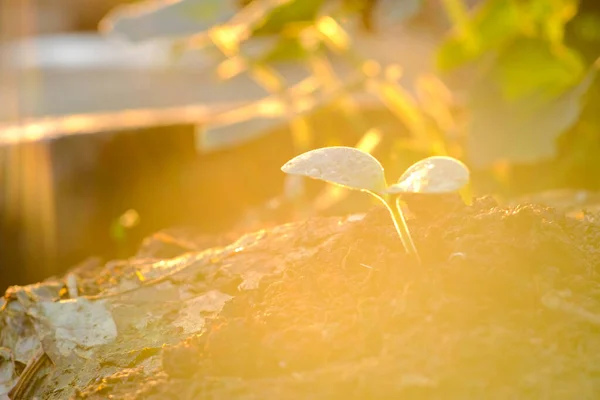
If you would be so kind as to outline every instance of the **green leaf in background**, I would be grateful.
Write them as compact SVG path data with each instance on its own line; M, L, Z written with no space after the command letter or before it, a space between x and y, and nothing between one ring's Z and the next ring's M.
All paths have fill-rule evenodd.
M457 67L467 62L475 60L487 52L494 50L504 54L508 51L505 47L510 45L515 39L530 38L537 38L548 41L553 46L561 46L563 41L564 29L565 24L573 18L577 11L578 0L529 0L525 1L509 0L487 0L474 10L469 21L461 21L462 29L454 29L440 46L437 56L437 65L442 70L449 70Z
M511 101L539 93L546 98L553 98L563 93L580 81L585 71L584 61L578 53L563 46L551 46L546 40L522 38L514 41L507 47L498 61L496 69L503 94L507 100Z
M487 0L474 10L467 21L454 0L446 0L445 4L456 27L440 46L437 56L438 67L445 72L462 66L474 73L468 76L482 76L467 91L467 107L471 116L470 121L467 150L472 165L485 168L500 160L516 163L529 163L553 157L556 152L556 138L575 123L581 111L580 99L587 90L596 73L595 68L584 77L586 66L583 57L576 51L567 47L564 42L565 25L578 13L578 0Z
M562 45L564 37L565 24L571 20L577 13L578 5L578 0L530 0L521 6L522 12L522 29L531 36L532 31L537 36L547 40L553 45Z
M272 63L286 61L300 61L306 60L309 54L298 38L296 38L281 36L277 40L273 47L257 58L256 62L269 64Z
M452 69L478 58L488 51L497 49L517 36L520 31L520 18L519 9L515 2L510 0L488 0L481 5L474 11L467 30L453 31L440 45L437 55L437 65L443 72Z
M221 16L222 14L222 0L203 0L201 1L187 1L182 6L182 15L189 18L199 21L214 22L222 20Z
M259 27L254 31L254 35L277 34L282 32L289 23L308 22L314 20L325 0L294 0L286 4L276 8L267 16L263 25Z
M496 162L501 160L516 163L534 163L544 159L550 159L556 155L556 141L559 136L576 123L582 109L581 98L587 91L597 74L597 68L593 67L578 84L559 96L550 100L544 98L538 93L530 94L515 101L506 102L497 82L475 85L475 89L469 95L468 107L471 115L467 145L467 155L471 166L478 168L489 168Z

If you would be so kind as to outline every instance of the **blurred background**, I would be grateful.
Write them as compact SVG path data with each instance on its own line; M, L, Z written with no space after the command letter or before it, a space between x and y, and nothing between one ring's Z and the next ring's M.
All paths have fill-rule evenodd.
M597 76L600 53L600 3L593 0L159 0L0 0L0 291L9 285L32 283L63 272L93 255L105 260L132 257L143 238L167 227L188 226L210 246L221 234L235 234L314 215L332 215L365 210L371 201L368 196L284 176L279 168L288 158L313 148L332 145L356 146L380 158L391 181L416 160L429 155L451 155L464 161L472 169L474 195L491 194L502 202L535 201L562 208L577 218L583 209L600 209L600 81Z

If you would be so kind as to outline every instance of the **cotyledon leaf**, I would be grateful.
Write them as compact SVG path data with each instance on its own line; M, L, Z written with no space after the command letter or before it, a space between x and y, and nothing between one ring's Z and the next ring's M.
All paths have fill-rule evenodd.
M313 150L302 154L288 161L281 169L284 173L304 176L336 184L349 188L380 194L385 193L386 183L383 168L379 161L369 154L355 148L342 146L333 146Z
M469 170L462 162L451 157L441 156L432 156L424 159L414 164L406 170L396 183L388 187L387 193L391 194L406 193L445 193L458 191L469 182L470 175Z

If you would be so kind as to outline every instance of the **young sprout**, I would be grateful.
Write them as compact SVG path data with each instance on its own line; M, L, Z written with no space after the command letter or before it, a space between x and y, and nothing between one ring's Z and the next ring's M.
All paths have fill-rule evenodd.
M398 234L407 253L415 257L420 264L420 258L411 236L402 211L400 200L402 194L407 193L440 194L458 191L469 182L469 170L463 163L451 157L435 156L426 158L412 165L402 174L397 183L388 186L386 181L383 168L379 161L369 154L352 147L336 146L321 148L304 153L287 162L281 169L288 174L304 176L339 185L348 188L366 192L376 197L385 205L391 216Z

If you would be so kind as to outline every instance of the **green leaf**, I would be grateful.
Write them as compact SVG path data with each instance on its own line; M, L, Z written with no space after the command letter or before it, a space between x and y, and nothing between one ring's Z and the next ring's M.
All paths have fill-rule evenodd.
M274 46L262 55L256 58L256 62L268 64L285 61L305 61L310 54L306 50L298 39L283 36L279 36Z
M274 9L266 16L263 24L254 31L254 35L277 34L281 32L289 23L305 22L312 21L317 15L325 0L292 0L292 1Z
M526 20L526 30L534 31L535 35L547 40L554 45L559 45L563 43L565 24L571 20L576 15L578 8L578 0L529 0L523 7L523 15Z
M406 170L396 183L388 187L387 192L391 194L406 193L425 193L434 194L454 192L458 191L469 183L470 175L469 169L460 161L451 157L441 156L432 156L424 159L414 164Z
M489 0L476 9L468 25L468 29L464 29L460 31L454 31L443 41L438 50L437 57L437 67L444 71L452 69L478 58L488 51L497 49L517 36L520 31L520 11L515 2L510 0Z
M386 188L386 184L383 167L372 155L352 147L335 146L317 149L302 154L288 161L281 169L288 174L304 176L320 180L353 189L379 194L383 193Z
M497 83L478 84L470 95L467 106L471 115L467 146L468 159L471 165L480 168L489 168L495 161L505 160L515 163L532 163L555 156L557 138L577 121L581 111L581 98L587 91L596 76L597 68L593 67L578 84L556 98L550 99L537 93L533 93L514 101L506 101Z
M585 68L583 60L579 54L565 47L551 46L548 42L538 39L521 39L513 42L503 53L496 68L498 73L503 93L508 100L513 100L537 93L541 93L548 98L553 98L563 93L568 89L574 86L582 78Z
M189 18L199 21L214 22L219 21L222 13L223 4L222 0L203 0L199 1L182 1L182 15Z
M577 0L487 0L474 10L469 21L461 21L439 47L437 55L437 66L443 71L451 70L466 63L477 59L487 52L494 51L505 52L505 46L510 45L515 39L524 38L537 38L548 42L553 46L562 46L565 24L573 18L577 11L578 5Z

